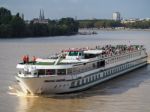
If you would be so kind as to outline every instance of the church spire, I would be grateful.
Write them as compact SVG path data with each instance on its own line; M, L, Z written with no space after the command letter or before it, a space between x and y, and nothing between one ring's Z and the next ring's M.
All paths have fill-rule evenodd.
M45 19L44 12L44 10L42 9L40 9L40 13L39 18L41 20Z
M42 12L40 8L40 12L39 19L42 20Z
M42 19L45 19L44 14L44 10L42 8Z

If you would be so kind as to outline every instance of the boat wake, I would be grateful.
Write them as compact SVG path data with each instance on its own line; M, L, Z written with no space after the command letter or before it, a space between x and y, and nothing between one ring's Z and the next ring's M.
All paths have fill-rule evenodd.
M23 92L19 86L20 85L13 85L8 87L9 89L8 93L9 95L13 95L19 97L39 97L35 95L26 94Z
M54 98L63 98L67 96L67 98L70 97L76 97L74 96L79 95L74 93L75 94L68 94L70 95L66 94L68 95L64 94L46 94L34 95L26 94L21 90L20 86L16 84L16 85L9 86L8 89L9 89L8 94L11 95L19 97L33 97L31 98L40 97Z
M11 95L19 97L24 97L28 98L29 97L33 98L42 97L50 98L59 99L63 99L74 98L81 97L82 96L82 92L77 93L63 94L44 94L34 95L26 94L21 90L20 86L16 84L17 85L13 85L8 87L9 89L8 94Z

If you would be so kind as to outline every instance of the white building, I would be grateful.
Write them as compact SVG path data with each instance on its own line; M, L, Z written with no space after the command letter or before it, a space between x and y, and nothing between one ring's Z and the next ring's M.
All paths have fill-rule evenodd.
M38 24L36 23L43 24L48 24L48 19L45 19L44 12L44 10L40 10L40 13L39 18L35 18L31 21L33 21L33 24Z
M36 23L43 24L48 24L48 19L41 19L43 20L36 18L35 18L31 21L33 21L33 24L38 24Z
M114 12L112 16L114 17L112 17L113 19L113 20L117 21L121 20L121 16L120 12Z
M129 18L131 19L122 20L121 23L125 23L123 24L130 23L134 23L139 21L143 21L145 19L133 18Z

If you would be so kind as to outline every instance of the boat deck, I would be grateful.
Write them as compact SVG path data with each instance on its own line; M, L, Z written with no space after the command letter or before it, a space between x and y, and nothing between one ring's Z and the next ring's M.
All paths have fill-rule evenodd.
M24 62L18 64L22 64L35 65L54 65L54 63L48 62L35 62L31 61L27 63L22 63Z
M24 62L18 64L25 65L23 64L30 65L44 65L42 66L47 65L54 65L54 62L35 62L31 61L27 63L22 63ZM83 62L79 62L77 63L59 63L56 65L70 65L79 64Z

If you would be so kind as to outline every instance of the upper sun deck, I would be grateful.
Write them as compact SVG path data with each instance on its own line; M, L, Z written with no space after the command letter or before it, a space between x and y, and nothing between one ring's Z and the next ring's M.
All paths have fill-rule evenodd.
M18 64L17 68L23 68L24 65L38 66L41 67L43 66L48 67L52 67L59 68L60 66L69 67L83 63L86 63L95 60L97 60L97 56L99 60L100 59L104 59L113 56L121 55L134 52L139 50L144 49L142 45L129 45L131 46L123 45L118 45L114 46L110 45L105 45L107 46L99 47L101 46L96 46L96 48L88 49L90 48L85 48L77 49L79 48L73 49L62 50L61 54L58 55L53 58L41 59L43 58L37 58L35 62L31 61L27 63L22 63Z

